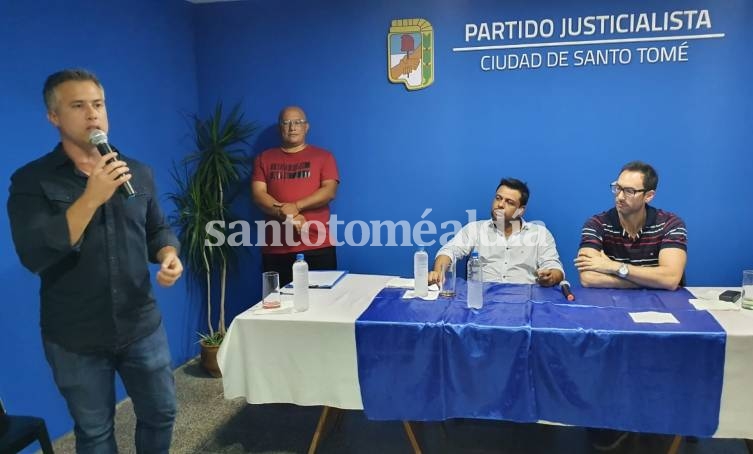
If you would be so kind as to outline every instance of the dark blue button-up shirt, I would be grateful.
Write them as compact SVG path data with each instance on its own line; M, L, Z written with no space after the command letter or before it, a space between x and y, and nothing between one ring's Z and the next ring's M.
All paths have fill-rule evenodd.
M121 155L133 175L131 182L138 195L128 200L119 189L108 202L98 208L77 245L71 245L65 212L85 190L87 177L78 171L59 144L53 151L17 170L11 178L8 211L15 247L23 265L41 277L41 327L44 338L72 351L85 352L117 349L152 333L159 325L161 317L152 294L148 261L156 262L156 254L162 248L169 245L178 248L178 241L170 229L158 204L151 169L135 160Z

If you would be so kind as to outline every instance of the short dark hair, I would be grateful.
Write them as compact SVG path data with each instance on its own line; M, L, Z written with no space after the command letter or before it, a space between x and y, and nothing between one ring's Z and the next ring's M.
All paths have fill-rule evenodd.
M526 206L530 195L529 189L526 183L520 180L513 178L502 178L498 186L497 185L497 190L503 186L507 187L511 189L519 191L521 194L521 206Z
M43 98L48 112L54 108L57 101L55 92L55 88L65 82L70 81L93 81L98 87L104 91L104 88L95 74L87 70L79 68L72 69L65 69L52 74L46 78L43 90Z
M652 166L642 161L633 161L624 165L620 171L620 174L626 171L640 172L643 176L643 181L644 189L649 190L656 190L659 181L658 174Z

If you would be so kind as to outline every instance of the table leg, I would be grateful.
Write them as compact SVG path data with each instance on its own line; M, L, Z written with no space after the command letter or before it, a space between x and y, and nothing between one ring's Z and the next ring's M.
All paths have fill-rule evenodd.
M442 433L443 441L447 440L449 438L449 434L447 428L447 420L443 420L442 422L441 420L441 429Z
M308 454L315 454L317 448L322 439L325 434L326 430L326 424L329 418L332 413L337 413L337 409L332 407L324 406L322 412L318 421L317 426L309 447Z
M422 452L416 438L412 427L410 421L403 421L404 429L411 445L413 449L414 454L422 454Z
M681 435L675 435L667 452L667 454L677 454L679 451L680 446L682 442L683 438Z

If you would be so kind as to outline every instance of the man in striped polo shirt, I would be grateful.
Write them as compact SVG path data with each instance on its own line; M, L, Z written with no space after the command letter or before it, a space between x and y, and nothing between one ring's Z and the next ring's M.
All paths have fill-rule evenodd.
M585 287L622 288L653 288L673 290L684 283L684 271L687 259L687 234L684 222L675 214L647 205L655 196L658 183L658 175L651 165L636 160L623 166L617 180L610 185L615 198L615 207L592 217L583 225L580 248L574 263L580 274L581 283Z
M687 256L687 234L684 222L677 215L647 205L655 196L658 183L658 175L651 165L638 161L633 161L622 167L618 179L610 185L615 198L615 207L591 217L583 226L580 247L575 263L580 275L581 284L585 287L620 288L655 288L673 290L682 285ZM605 452L617 449L629 436L629 432L605 429L589 429L588 434L592 445L597 451Z

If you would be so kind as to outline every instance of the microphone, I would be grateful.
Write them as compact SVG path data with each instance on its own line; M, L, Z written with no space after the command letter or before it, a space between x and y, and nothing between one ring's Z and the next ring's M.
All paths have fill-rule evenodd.
M574 301L575 297L572 293L570 289L570 284L567 280L562 280L559 285L563 295L569 301Z
M91 130L89 137L89 142L96 146L101 155L105 155L113 151L108 142L108 139L106 133L98 129ZM125 181L121 186L127 198L132 198L136 194L130 181ZM109 163L117 159L114 159L107 162Z

